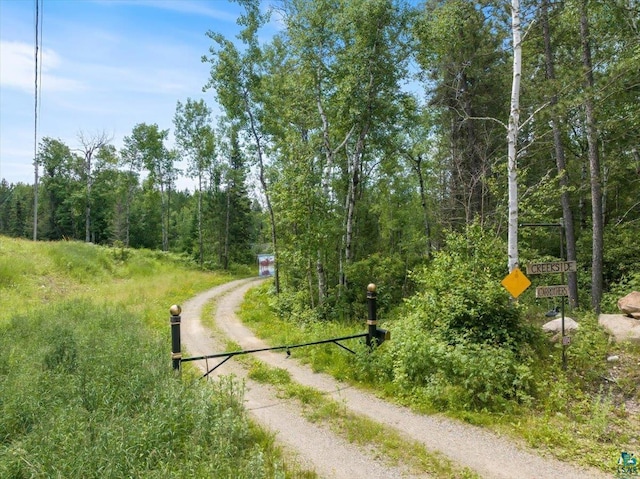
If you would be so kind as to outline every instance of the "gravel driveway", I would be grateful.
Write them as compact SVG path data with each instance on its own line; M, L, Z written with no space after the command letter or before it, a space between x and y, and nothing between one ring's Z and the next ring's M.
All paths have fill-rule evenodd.
M427 449L441 453L459 465L468 467L487 479L610 479L614 477L595 470L580 469L549 457L542 457L535 452L517 447L510 441L480 428L439 417L419 415L407 409L389 403L323 374L319 374L278 352L255 353L260 360L271 366L286 369L294 381L321 391L340 401L349 410L396 429L408 438L422 443ZM387 464L372 451L351 444L321 425L312 423L303 418L295 403L279 398L270 387L246 379L245 403L252 418L275 433L277 441L305 467L314 470L320 477L330 479L385 479L418 477L429 478L427 474L415 475L400 467ZM240 322L235 313L246 291L260 283L260 278L235 281L213 288L194 297L183 305L181 333L183 347L190 357L222 352L223 340L217 340L200 322L201 309L211 300L216 300L215 323L223 334L246 350L268 347ZM216 373L246 377L246 371L232 359L219 368ZM206 371L205 361L197 361L199 367ZM212 360L210 368L220 360Z

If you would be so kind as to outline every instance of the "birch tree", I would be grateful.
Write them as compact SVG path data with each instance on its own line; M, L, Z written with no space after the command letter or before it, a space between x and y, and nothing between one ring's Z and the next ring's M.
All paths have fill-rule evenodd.
M522 59L520 14L520 0L512 0L511 5L512 31L513 61L513 77L511 93L511 102L507 136L508 149L508 268L511 272L519 263L518 251L518 196L517 173L517 142L519 123L520 107L519 102Z
M314 2L292 0L283 3L286 15L287 34L301 66L313 80L314 99L322 153L324 157L320 186L327 199L331 202L334 172L341 176L340 191L335 192L335 203L340 200L343 205L335 205L343 210L343 227L339 267L339 283L344 289L348 284L346 271L356 258L355 243L358 204L363 191L368 162L374 155L367 155L369 149L394 127L397 114L398 82L406 73L407 52L404 48L403 35L406 29L401 4L389 0L361 1L325 0ZM319 275L323 269L321 262L316 262ZM319 276L319 289L324 288Z

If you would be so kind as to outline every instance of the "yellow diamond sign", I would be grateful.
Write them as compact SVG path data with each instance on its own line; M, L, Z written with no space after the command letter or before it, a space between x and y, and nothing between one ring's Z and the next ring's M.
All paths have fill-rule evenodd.
M530 281L524 274L520 269L516 267L500 282L515 299L531 285Z

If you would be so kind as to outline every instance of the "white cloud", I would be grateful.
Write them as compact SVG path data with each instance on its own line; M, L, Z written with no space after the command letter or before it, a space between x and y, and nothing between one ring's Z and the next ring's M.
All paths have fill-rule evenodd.
M124 4L135 5L154 8L188 14L193 14L230 22L235 22L237 17L236 14L229 12L228 3L224 4L226 10L211 8L210 4L203 3L200 1L178 0L120 0L119 7ZM105 0L96 2L102 4L107 5L114 0Z
M235 23L240 7L236 4L211 0L123 0L91 1L61 0L52 2L44 12L44 47L41 65L42 69L37 130L38 141L47 136L60 139L71 147L77 146L77 132L82 131L105 131L114 137L113 143L118 148L136 123L157 123L162 128L173 128L172 121L177 101L188 97L214 99L211 92L204 94L201 89L208 79L210 65L200 62L201 55L208 51L211 42L204 33L211 28L222 31L231 38L237 28ZM0 0L2 4L0 50L0 83L2 102L0 113L0 177L13 182L30 182L33 176L34 110L34 45L28 40L33 33L32 6L25 1L9 1L10 9L4 9L5 0Z
M201 3L179 0L172 1L164 1L152 2L156 7L186 13L201 15L220 20L235 22L236 18L236 15L226 11L215 9Z
M0 86L18 89L29 92L34 91L35 75L35 55L34 46L24 42L0 40ZM42 70L41 77L41 85L45 86L50 91L71 91L82 89L83 85L78 81L55 74L54 72L62 63L60 57L55 51L46 48L42 50L41 61L39 66Z

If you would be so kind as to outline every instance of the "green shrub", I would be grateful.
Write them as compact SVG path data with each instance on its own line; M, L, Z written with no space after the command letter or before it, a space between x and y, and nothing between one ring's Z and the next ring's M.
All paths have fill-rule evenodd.
M390 376L403 395L425 400L440 409L483 410L504 410L511 404L519 404L531 401L535 394L535 383L531 345L539 342L542 333L523 320L521 310L511 299L500 283L506 267L498 258L504 258L505 245L476 225L471 225L464 234L452 233L447 237L446 251L437 252L432 263L412 275L420 291L408 299L389 326L393 333L393 340L384 348L387 362L392 365Z
M258 274L256 265L251 265L235 263L231 263L228 270L229 274L239 277L248 277L255 276Z
M411 283L407 275L405 263L400 255L383 255L376 253L364 259L351 264L346 270L347 277L353 286L353 302L361 305L360 312L364 314L360 317L365 317L366 311L366 291L369 283L375 283L377 288L377 303L378 311L382 314L401 302L405 292L411 289Z
M606 290L611 286L622 281L624 277L629 278L636 274L640 265L640 242L638 242L638 228L637 223L629 222L618 224L612 223L605 229L604 240L607 246L603 252L603 277Z
M475 224L467 228L466 234L451 233L448 237L446 250L436 253L433 262L412 275L421 290L407 301L407 307L417 315L417 328L426 330L450 344L459 342L486 343L514 348L534 340L535 331L522 320L521 311L500 283L506 268L499 259L504 257L505 245Z
M572 342L570 347L567 352L569 369L573 374L577 384L588 387L591 384L599 384L604 376L606 375L607 365L606 359L609 346L609 337L598 323L598 319L594 314L590 314L580 320L580 327L573 335Z
M405 263L400 255L383 256L377 253L346 266L345 272L349 285L345 290L338 286L327 295L322 304L317 304L317 298L313 298L309 289L306 277L298 277L291 273L281 275L283 288L273 305L280 318L291 318L298 322L321 321L336 321L349 322L357 318L367 318L367 288L370 283L375 283L377 287L377 301L378 311L382 314L401 303L404 294L412 288L412 283L408 277ZM283 264L288 260L294 261L298 259L292 254L290 258L284 255Z
M270 302L273 307L275 314L281 319L289 321L293 321L302 324L308 323L312 319L316 318L316 314L309 308L309 293L305 290L296 290L288 289L275 296L270 297Z
M387 347L393 363L393 380L400 390L415 396L420 396L439 409L462 410L506 410L510 403L529 403L536 390L531 360L519 358L515 351L506 348L467 342L449 344L425 332L418 332L396 324L393 341Z
M131 255L132 250L130 248L126 247L124 243L120 240L115 240L110 251L112 256L116 262L123 262L127 260Z
M613 313L619 313L619 309L617 305L617 301L633 291L640 291L640 270L628 273L621 278L619 282L612 284L607 292L603 296L601 306L602 312Z

